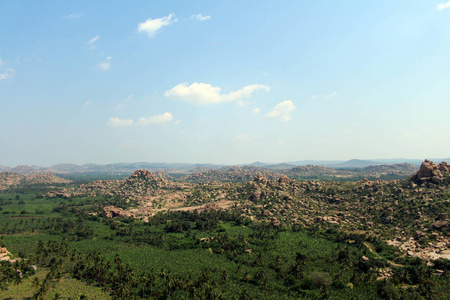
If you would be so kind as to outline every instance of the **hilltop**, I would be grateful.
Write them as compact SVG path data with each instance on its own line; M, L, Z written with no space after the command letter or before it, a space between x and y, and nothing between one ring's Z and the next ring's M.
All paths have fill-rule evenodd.
M29 173L31 174L24 175L12 172L11 170L6 172L0 172L0 190L4 190L12 188L21 186L40 185L65 184L72 182L66 179L61 178L49 172L36 172L36 171Z

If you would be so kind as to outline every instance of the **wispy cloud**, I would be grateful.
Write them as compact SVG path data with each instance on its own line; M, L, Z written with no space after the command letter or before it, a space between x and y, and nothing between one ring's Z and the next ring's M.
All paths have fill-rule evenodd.
M173 119L173 115L171 113L167 112L162 114L148 117L142 117L137 120L139 121L135 121L131 119L123 119L117 118L115 117L111 118L106 122L108 126L115 127L127 127L135 125L138 126L143 126L155 124L161 124L169 122Z
M3 63L3 62L0 58L0 65L4 64Z
M91 100L87 100L84 104L83 106L86 107L92 104L92 101Z
M67 19L77 19L79 18L84 14L80 13L74 13L70 14L66 16L62 17L64 18Z
M277 104L270 112L265 115L266 117L275 118L283 122L288 122L291 118L291 112L295 110L297 108L291 100L287 100Z
M0 80L6 79L12 77L14 75L15 71L15 69L9 68L7 69L6 69L4 73L0 73Z
M160 124L168 122L172 120L173 119L173 115L171 113L167 112L166 113L149 117L148 118L142 117L138 120L138 125L139 125Z
M211 16L204 16L200 13L201 14L193 15L192 14L191 19L195 19L201 21L205 21L211 19Z
M164 93L165 97L178 98L187 102L202 105L214 104L224 102L231 102L243 98L250 97L253 92L257 90L262 90L269 91L270 87L265 85L257 84L249 85L239 90L226 94L221 94L221 88L212 86L211 84L201 83L194 83L188 86L188 83L181 83Z
M134 124L134 121L131 119L126 119L114 118L115 117L111 118L107 121L107 125L113 127L126 127L130 126Z
M107 71L111 68L111 61L112 57L110 56L108 57L106 57L106 61L102 62L98 64L98 68L102 70Z
M111 65L109 61L104 61L106 62L102 62L98 64L99 69L106 71L108 71L111 67Z
M255 115L260 113L261 109L259 108L253 108L252 111L253 115L254 113Z
M117 109L123 109L127 103L128 104L133 98L133 95L132 94L123 99L118 102L115 107Z
M333 92L329 94L317 94L312 96L311 99L311 100L324 99L330 99L335 97L340 93L336 92Z
M173 13L172 13L167 16L161 18L155 19L149 19L144 22L138 24L138 31L147 33L149 37L153 37L162 27L167 26L177 21L176 17L175 19Z
M100 38L98 35L92 38L87 42L87 46L88 46L90 50L95 49L94 43Z
M334 92L330 94L325 96L326 99L327 97L327 99L336 97L338 94L338 92Z
M445 3L440 3L437 5L437 9L440 11L441 11L450 7L450 1L449 1Z

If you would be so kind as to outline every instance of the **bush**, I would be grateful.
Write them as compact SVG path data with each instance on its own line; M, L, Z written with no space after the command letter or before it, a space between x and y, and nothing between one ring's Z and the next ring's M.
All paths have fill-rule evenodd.
M306 289L319 288L326 288L330 286L333 282L331 275L327 272L323 272L315 271L311 273L303 280L302 284L302 288Z

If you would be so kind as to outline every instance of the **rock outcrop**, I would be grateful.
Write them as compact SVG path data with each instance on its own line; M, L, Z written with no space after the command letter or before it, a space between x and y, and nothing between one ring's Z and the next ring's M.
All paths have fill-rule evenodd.
M417 183L430 182L434 183L439 182L444 178L444 174L450 173L450 166L445 162L441 162L440 164L436 164L426 159L421 165L419 171L413 175L412 180Z
M125 211L121 208L116 208L112 206L108 206L103 208L105 218L106 217L110 217L108 218L117 217L121 217L125 218L127 217L131 217L131 215L129 212Z

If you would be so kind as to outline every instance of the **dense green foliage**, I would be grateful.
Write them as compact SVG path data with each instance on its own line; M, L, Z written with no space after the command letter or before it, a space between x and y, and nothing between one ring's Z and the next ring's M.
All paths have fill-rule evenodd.
M448 273L450 269L448 262L441 261L431 268L419 259L399 258L399 253L376 237L355 232L343 232L332 226L284 226L277 228L263 222L252 222L235 209L214 211L158 213L147 222L130 218L106 218L97 213L104 205L130 206L113 197L61 198L45 198L41 192L0 193L0 244L21 259L13 264L2 262L0 266L1 288L5 289L31 279L34 270L31 265L37 266L39 272L48 271L42 279L34 279L33 293L37 299L45 299L62 278L70 277L76 280L103 288L113 299L185 299L189 298L210 299L400 299L444 299L450 297ZM392 279L377 281L378 271L392 268ZM444 275L435 275L437 269L444 270ZM388 260L400 262L404 265L393 265ZM22 277L17 277L16 270L21 270Z

